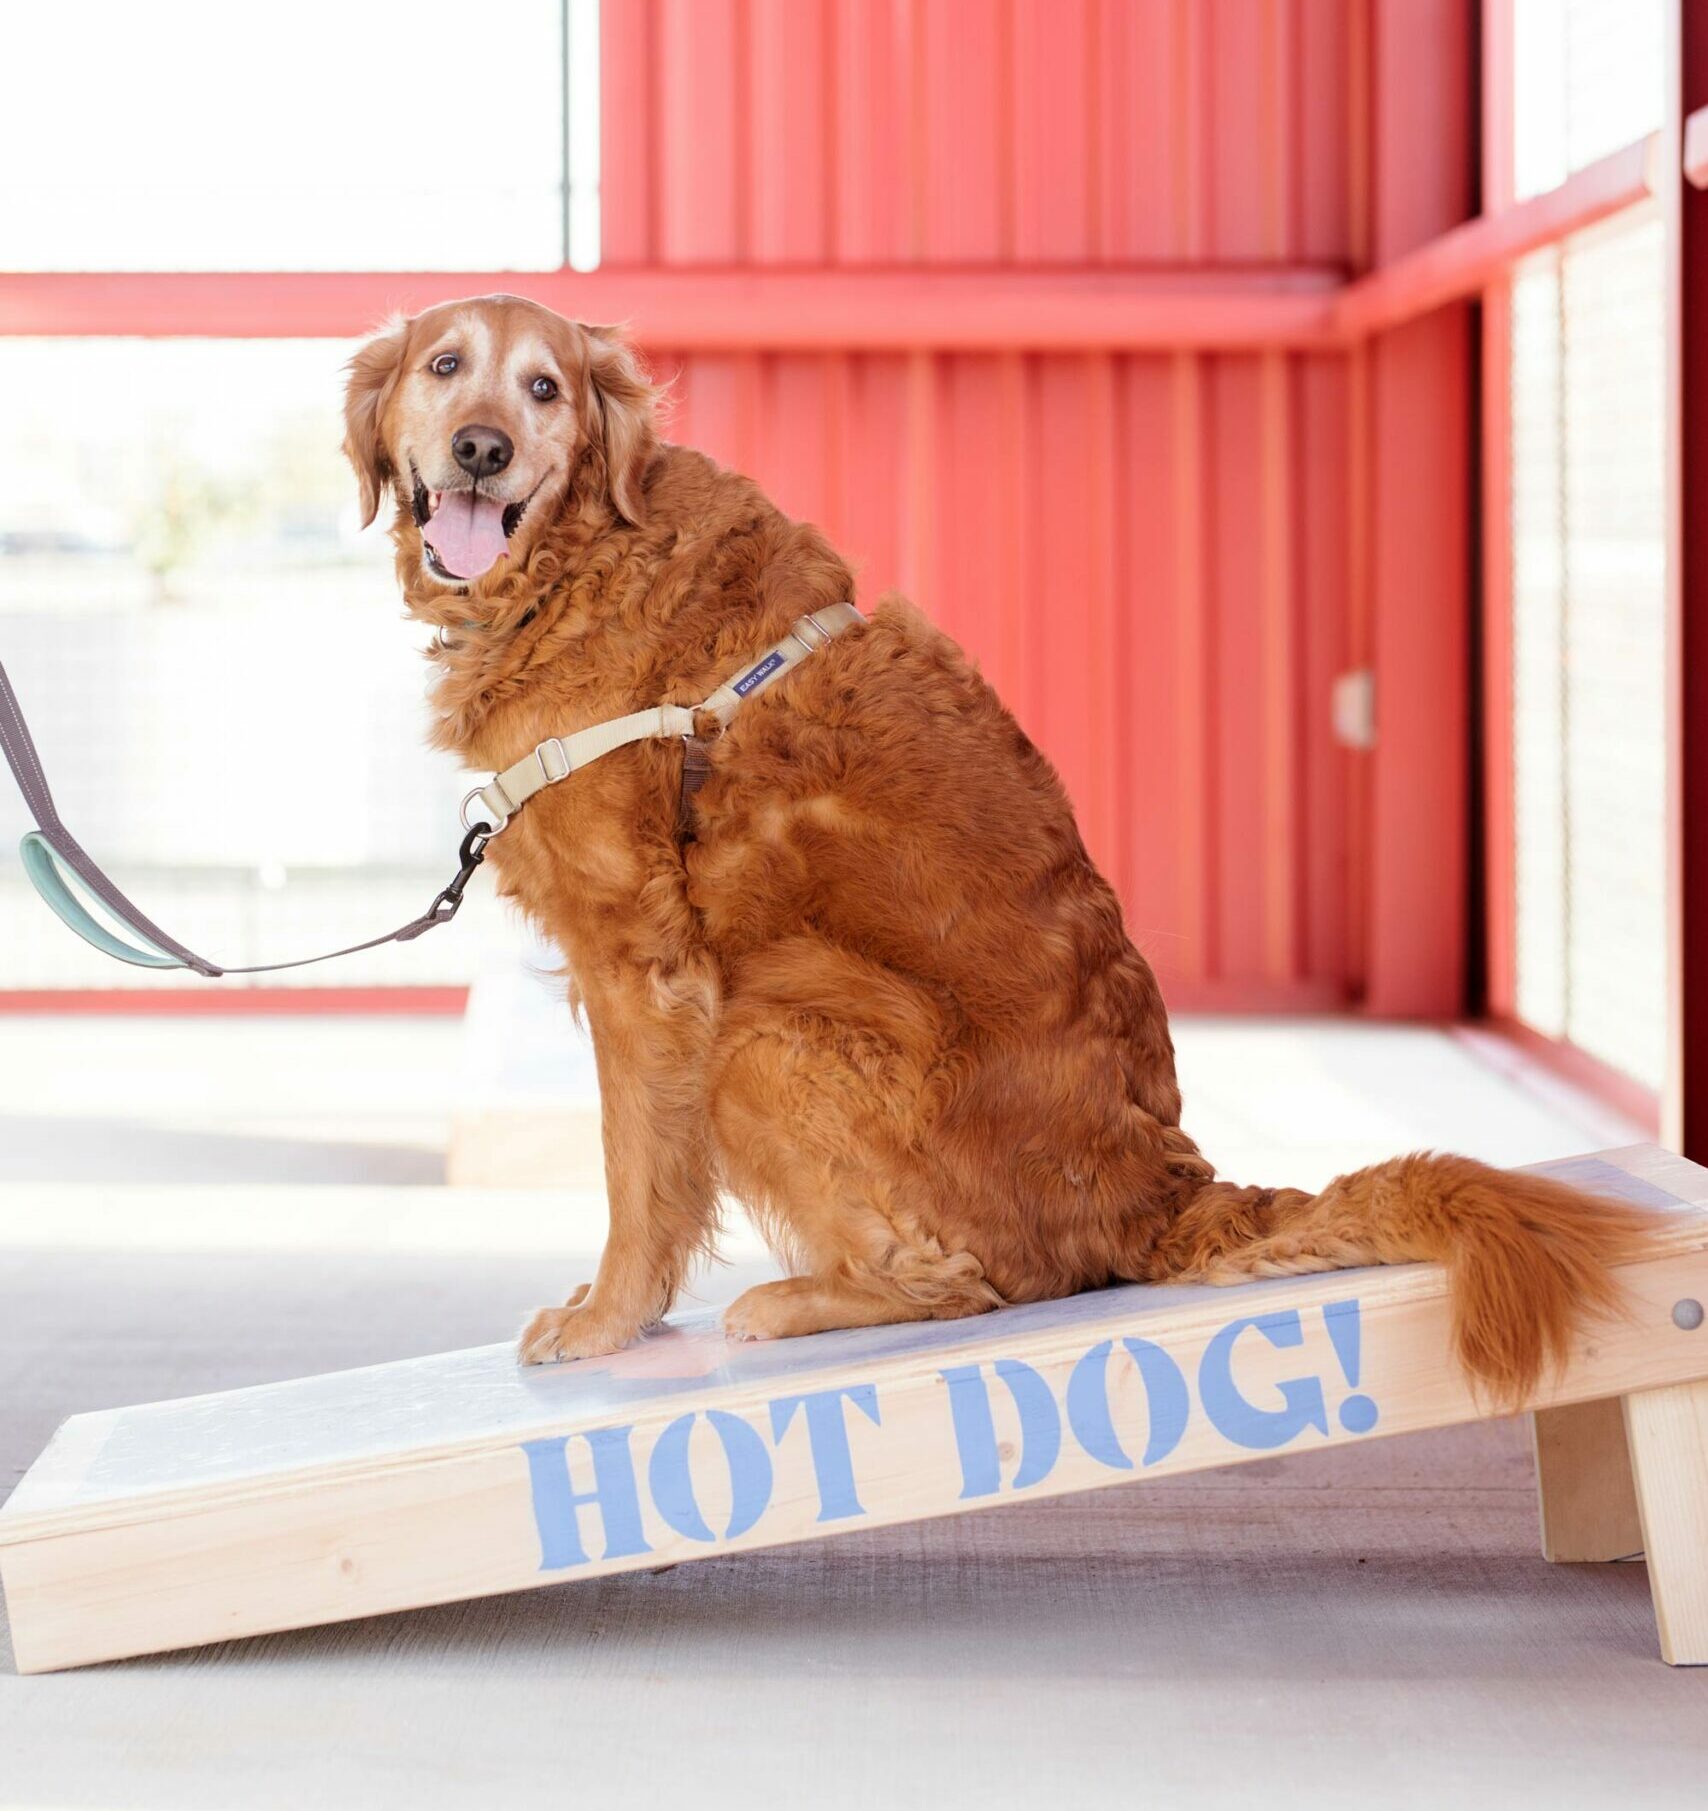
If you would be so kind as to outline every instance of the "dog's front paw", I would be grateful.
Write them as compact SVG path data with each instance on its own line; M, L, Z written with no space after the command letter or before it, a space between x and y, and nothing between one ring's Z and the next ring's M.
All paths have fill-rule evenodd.
M542 1309L530 1320L519 1338L518 1355L521 1363L531 1365L608 1355L621 1349L631 1341L638 1329L620 1326L582 1305L588 1292L584 1284L563 1307Z

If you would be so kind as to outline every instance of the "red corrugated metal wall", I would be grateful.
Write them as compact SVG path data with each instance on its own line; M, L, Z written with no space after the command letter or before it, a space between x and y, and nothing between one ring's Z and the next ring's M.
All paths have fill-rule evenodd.
M1383 483L1382 440L1367 445L1380 386L1430 380L1433 356L1293 353L682 354L649 345L655 366L678 379L674 435L754 474L790 512L816 520L858 564L865 597L897 585L964 642L1065 777L1091 849L1121 890L1131 927L1177 1003L1327 1003L1360 996L1368 984L1367 896L1407 885L1426 836L1396 869L1363 817L1385 785L1331 738L1329 687L1388 630L1394 660L1412 660L1403 618L1370 620L1366 592L1386 560L1406 591L1406 561L1430 552L1355 520L1373 493L1351 477L1362 447ZM1373 233L1404 236L1417 193L1400 142L1386 171L1373 168L1370 75L1381 63L1365 0L607 0L604 9L604 257L607 267L954 266L1010 269L1175 268L1192 279L1223 271L1364 266ZM1469 56L1461 1L1402 0L1390 55L1428 60L1431 36ZM1388 811L1404 816L1412 750L1400 748ZM1460 944L1436 938L1432 962L1456 961ZM1404 931L1392 959L1411 965L1418 952Z

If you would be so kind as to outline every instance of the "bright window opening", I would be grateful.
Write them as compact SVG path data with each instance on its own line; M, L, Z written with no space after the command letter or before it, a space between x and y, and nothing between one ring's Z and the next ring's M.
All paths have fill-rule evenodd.
M453 0L411 0L407 9L301 0L284 9L196 0L121 6L81 2L11 10L7 23L7 132L14 154L0 183L0 262L10 269L592 269L599 253L599 0L511 0L484 10ZM66 116L66 94L79 96L79 114Z

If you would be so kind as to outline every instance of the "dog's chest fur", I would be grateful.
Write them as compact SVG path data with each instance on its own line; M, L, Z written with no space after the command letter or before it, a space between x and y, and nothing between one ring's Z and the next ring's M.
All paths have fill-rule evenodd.
M518 569L459 595L430 584L400 538L400 575L412 613L439 626L434 739L474 768L502 768L539 743L659 702L694 704L801 614L852 595L851 575L815 531L784 519L749 482L682 448L664 448L648 475L646 528L564 518ZM823 725L801 724L779 699L748 706L712 755L713 773L693 805L700 840L688 845L680 833L682 749L667 742L627 746L533 797L488 850L502 889L562 948L578 981L603 963L683 964L707 948L707 925L695 872L715 849L719 889L730 891L742 869L788 843L787 812L766 814L761 798L795 776L801 732L823 743ZM786 690L798 693L804 667Z

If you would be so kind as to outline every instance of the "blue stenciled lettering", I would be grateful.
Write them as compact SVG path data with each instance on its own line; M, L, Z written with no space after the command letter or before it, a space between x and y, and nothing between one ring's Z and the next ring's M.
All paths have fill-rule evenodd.
M949 1389L952 1423L962 1477L962 1500L997 1494L1001 1487L1000 1454L982 1364L946 1368L939 1373ZM1009 1488L1024 1489L1047 1478L1060 1453L1061 1417L1049 1384L1034 1367L1013 1359L995 1360L994 1371L1008 1389L1020 1421L1021 1437L1020 1463Z
M670 1528L687 1538L708 1543L721 1538L734 1539L752 1530L769 1504L774 1483L771 1459L760 1434L743 1418L712 1408L705 1417L720 1441L729 1472L731 1497L729 1521L720 1538L708 1524L696 1496L689 1456L690 1441L696 1414L685 1414L669 1424L656 1442L649 1462L648 1475L653 1505Z
M1051 1378L1018 1359L1001 1358L943 1368L964 1501L1035 1488L1055 1475L1066 1431L1096 1464L1123 1472L1156 1466L1177 1450L1188 1428L1192 1398L1180 1365L1162 1346L1137 1337L1103 1339L1083 1352L1068 1372L1062 1401ZM648 1458L647 1481L656 1514L677 1536L706 1545L739 1539L757 1527L773 1501L776 1463L762 1432L743 1416L713 1408L681 1414L660 1433ZM543 1571L588 1564L583 1512L598 1510L605 1562L648 1553L629 1425L523 1442ZM1301 1314L1291 1310L1233 1320L1211 1336L1197 1367L1197 1394L1209 1424L1234 1447L1267 1452L1286 1446L1307 1428L1330 1433L1324 1378L1310 1374L1285 1378L1248 1396L1234 1380L1235 1349L1249 1329L1277 1351L1304 1345ZM768 1404L772 1445L779 1445L800 1414L816 1483L820 1524L866 1515L857 1487L847 1408L850 1403L876 1428L882 1425L875 1385L863 1383L779 1397ZM1338 1405L1339 1426L1354 1436L1372 1432L1380 1417L1375 1399L1359 1391L1363 1359L1359 1304L1351 1299L1323 1306L1324 1327L1350 1391ZM717 1439L728 1474L728 1510L715 1528L703 1505L692 1435L702 1417ZM1147 1421L1142 1452L1134 1429L1118 1428L1109 1370L1118 1344L1133 1362L1142 1385ZM998 1440L988 1380L994 1375L1007 1390L1019 1429L1018 1457Z
M1190 1399L1184 1376L1168 1353L1150 1341L1128 1337L1121 1343L1137 1366L1145 1390L1149 1420L1146 1445L1140 1464L1148 1468L1170 1455L1183 1437L1190 1411Z
M1348 1383L1356 1388L1360 1380L1361 1362L1361 1330L1359 1302L1355 1299L1326 1304L1322 1310L1327 1330ZM1354 1434L1365 1434L1373 1429L1378 1419L1378 1409L1372 1398L1362 1393L1355 1393L1346 1397L1339 1407L1338 1416L1343 1428Z
M769 1403L773 1440L779 1442L790 1425L797 1407L803 1410L820 1502L819 1523L865 1514L857 1494L843 1405L844 1397L876 1425L881 1423L875 1387L867 1383L776 1399Z
M1283 1381L1278 1386L1283 1406L1274 1410L1259 1407L1242 1395L1232 1379L1232 1352L1239 1335L1253 1328L1273 1347L1291 1349L1303 1344L1303 1329L1298 1311L1288 1311L1237 1320L1222 1328L1208 1344L1199 1367L1199 1397L1212 1424L1233 1444L1252 1450L1269 1450L1285 1445L1308 1425L1328 1434L1327 1413L1321 1381L1314 1376Z
M1043 1480L1052 1470L1059 1456L1061 1437L1060 1414L1046 1380L1030 1366L1016 1360L1000 1359L995 1362L996 1374L1008 1387L1020 1419L1022 1439L1020 1463L1010 1487L1021 1490Z
M943 1369L939 1374L948 1387L953 1431L962 1475L961 1500L967 1500L995 1494L1001 1487L998 1447L982 1365L972 1364Z
M1104 1341L1088 1350L1075 1365L1065 1390L1069 1423L1076 1438L1089 1456L1114 1469L1131 1470L1134 1463L1114 1431L1107 1379L1107 1365L1114 1342ZM1151 1341L1127 1337L1120 1342L1137 1366L1146 1396L1148 1428L1141 1464L1149 1468L1172 1452L1184 1434L1191 1404L1185 1379L1171 1357Z
M651 1552L643 1533L636 1480L629 1446L631 1427L599 1428L583 1435L546 1438L521 1443L529 1466L533 1510L541 1546L541 1570L553 1570L586 1563L588 1556L581 1538L578 1517L583 1508L598 1506L604 1533L604 1560ZM594 1483L591 1490L577 1491L571 1486L567 1447L571 1437L584 1440L590 1454Z

